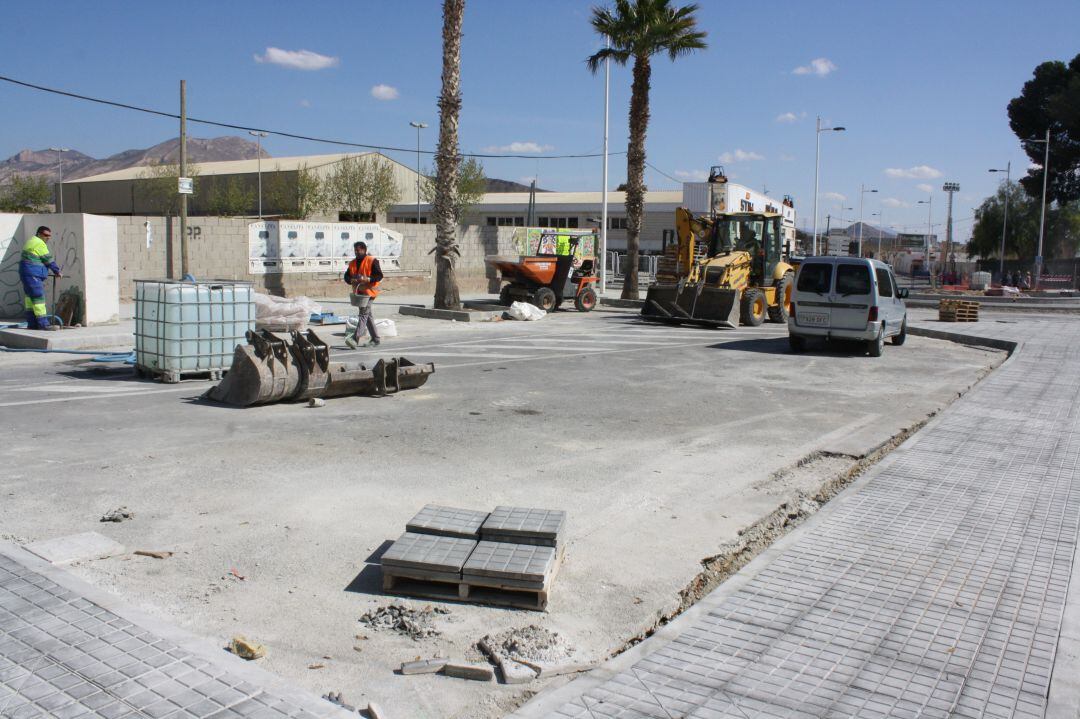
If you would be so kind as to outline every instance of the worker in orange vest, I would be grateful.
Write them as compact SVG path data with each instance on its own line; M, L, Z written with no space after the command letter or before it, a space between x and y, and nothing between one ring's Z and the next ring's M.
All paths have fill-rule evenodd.
M378 293L378 286L384 277L378 260L367 254L367 244L358 240L354 245L355 258L350 262L344 275L344 281L351 285L350 303L358 309L359 315L355 332L350 336L346 332L346 345L355 350L366 333L370 338L363 346L378 346L380 341L372 314L372 304Z

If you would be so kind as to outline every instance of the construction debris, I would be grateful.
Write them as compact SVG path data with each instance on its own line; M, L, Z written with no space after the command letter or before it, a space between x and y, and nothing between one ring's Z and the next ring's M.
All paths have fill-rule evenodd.
M379 706L372 702L368 703L365 713L367 714L368 719L388 719L388 717Z
M508 684L518 684L527 683L542 675L546 677L563 673L568 661L574 654L573 648L556 633L535 625L510 629L493 636L484 636L476 645L498 665L504 682Z
M311 397L308 402L308 406L312 408L324 407L326 403L324 399L315 397Z
M327 694L322 696L323 699L328 701L331 703L341 707L349 712L356 712L356 707L346 703L341 692L330 692Z
M266 654L265 646L257 643L251 642L241 635L236 635L232 639L228 647L229 651L243 659L248 660L253 660L261 658Z
M400 671L402 675L411 675L432 673L436 673L443 669L448 663L447 659L434 658L422 660L402 663Z
M410 637L415 641L440 635L440 631L434 627L435 614L449 614L449 610L442 608L434 608L430 605L418 610L400 604L391 604L368 612L360 617L359 622L374 631L391 630Z
M242 407L285 401L305 401L314 397L327 398L355 395L381 396L421 386L434 371L433 363L418 365L404 358L381 359L369 368L360 363L329 362L329 346L310 329L304 333L293 331L286 336L266 331L249 331L246 336L249 344L236 345L231 366L221 383L207 391L203 396L208 399Z
M100 518L99 522L114 522L118 523L126 520L133 519L135 516L134 512L130 510L125 506L122 506L106 513Z
M459 663L447 663L442 670L444 675L453 677L479 681L491 681L494 677L494 672L490 666Z
M174 552L168 551L140 550L135 550L134 555L149 557L159 559L164 559L173 556Z

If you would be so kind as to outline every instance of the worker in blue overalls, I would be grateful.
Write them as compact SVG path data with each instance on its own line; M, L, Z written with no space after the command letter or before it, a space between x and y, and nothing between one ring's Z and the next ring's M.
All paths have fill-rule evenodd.
M51 324L47 315L44 282L50 271L58 277L62 277L61 268L57 265L46 244L52 235L51 229L42 225L31 238L23 246L19 268L19 275L24 293L24 306L28 329L51 330L59 330L58 326Z

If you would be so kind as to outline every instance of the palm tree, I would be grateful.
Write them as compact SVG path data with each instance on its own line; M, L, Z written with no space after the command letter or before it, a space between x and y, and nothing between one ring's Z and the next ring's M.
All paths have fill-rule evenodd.
M629 116L629 140L627 152L627 185L625 202L627 219L627 263L622 298L638 299L638 258L644 209L645 140L650 116L649 101L652 55L666 53L672 61L681 56L706 47L706 32L697 30L696 12L699 5L693 4L682 7L673 7L670 0L615 0L614 8L596 7L592 9L591 23L595 32L610 39L610 45L587 58L588 67L595 75L608 58L623 66L633 58L633 77Z
M433 208L437 224L435 253L436 277L434 307L438 309L460 309L460 296L454 268L455 258L460 256L457 240L458 220L458 175L461 158L458 152L458 123L462 103L460 92L460 53L465 0L443 0L443 42L442 87L438 103L440 110L439 140L436 161L435 193Z

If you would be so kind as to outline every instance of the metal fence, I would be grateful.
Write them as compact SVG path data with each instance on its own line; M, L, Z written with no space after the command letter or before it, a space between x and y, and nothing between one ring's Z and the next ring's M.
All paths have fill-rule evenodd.
M624 271L627 261L627 254L610 251L607 254L607 264L608 272L612 274L616 278L624 276ZM650 280L655 278L660 257L659 255L653 255L639 254L638 259L639 263L638 268L639 275L648 275Z

